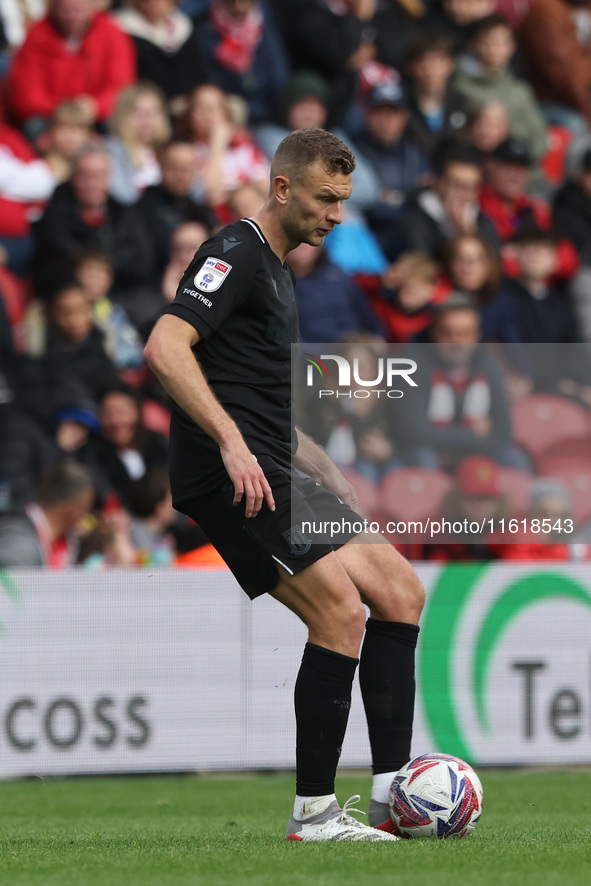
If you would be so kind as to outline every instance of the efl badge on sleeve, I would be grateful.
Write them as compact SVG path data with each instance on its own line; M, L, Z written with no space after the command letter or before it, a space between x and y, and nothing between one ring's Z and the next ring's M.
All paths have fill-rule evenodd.
M217 290L228 275L231 270L232 266L226 262L214 257L208 257L194 278L194 282L197 289L203 292L213 292Z

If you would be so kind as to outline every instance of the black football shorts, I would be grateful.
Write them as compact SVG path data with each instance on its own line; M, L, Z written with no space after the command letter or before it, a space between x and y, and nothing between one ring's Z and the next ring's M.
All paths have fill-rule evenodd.
M358 530L349 531L348 524L363 522L363 518L332 493L322 487L309 477L299 472L276 468L265 473L274 495L276 510L271 512L265 502L255 518L245 518L245 498L237 505L233 506L234 486L229 480L214 490L176 505L177 509L188 515L199 524L231 570L243 589L251 599L273 590L281 576L277 566L282 565L291 575L297 573L332 551L336 550L357 534ZM313 538L302 532L302 522L339 521L345 524L345 530L331 538L330 542L314 542Z

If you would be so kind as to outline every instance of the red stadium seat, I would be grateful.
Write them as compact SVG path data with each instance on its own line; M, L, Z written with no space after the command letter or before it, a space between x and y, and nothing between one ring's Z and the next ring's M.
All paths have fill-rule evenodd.
M531 489L534 478L529 474L524 471L509 467L499 466L498 471L498 487L500 492L506 496L511 508L511 516L522 516L528 513L530 503Z
M556 456L545 460L541 464L540 474L562 481L571 493L573 501L573 517L576 523L585 522L591 520L591 457L571 457L567 456L561 457Z
M517 402L512 409L513 441L520 446L537 462L548 452L559 453L562 446L588 446L588 450L591 455L591 427L588 414L583 407L565 398L555 395L538 394Z
M380 507L387 520L399 522L418 521L425 522L428 517L437 518L445 495L453 484L453 479L442 471L419 468L402 468L404 469L387 474L380 483Z

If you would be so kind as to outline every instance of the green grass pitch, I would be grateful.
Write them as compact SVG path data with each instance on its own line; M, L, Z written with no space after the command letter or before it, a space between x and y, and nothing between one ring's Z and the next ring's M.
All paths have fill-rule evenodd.
M0 885L7 886L215 886L329 886L378 884L452 886L589 886L591 882L591 770L583 769L557 771L480 771L485 793L484 814L474 834L462 840L423 840L376 844L308 844L284 842L284 833L292 802L293 776L139 777L20 781L0 783ZM352 793L361 793L366 805L371 781L365 773L340 776L337 789L341 803Z

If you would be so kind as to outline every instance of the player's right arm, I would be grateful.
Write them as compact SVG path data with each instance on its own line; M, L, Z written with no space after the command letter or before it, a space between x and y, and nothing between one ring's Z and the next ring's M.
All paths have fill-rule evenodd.
M264 499L271 510L275 509L272 490L262 470L247 445L237 425L215 397L192 351L200 339L199 332L188 322L171 314L164 314L156 324L144 349L144 357L167 392L191 419L218 443L223 462L235 489L234 504L238 504L244 495L246 499L246 517L254 517L259 512Z

